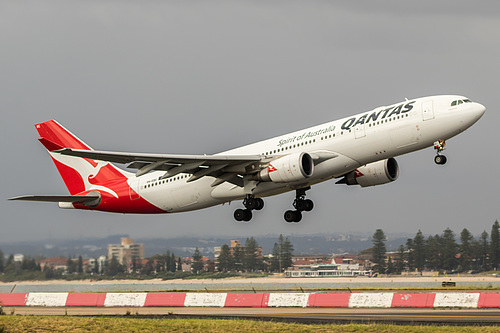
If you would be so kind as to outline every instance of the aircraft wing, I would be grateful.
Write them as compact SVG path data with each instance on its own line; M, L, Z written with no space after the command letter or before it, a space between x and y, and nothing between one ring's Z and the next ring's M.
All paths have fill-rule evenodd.
M138 169L136 176L141 176L151 171L166 171L161 179L169 178L181 173L190 173L193 175L186 181L190 182L201 178L205 176L211 176L217 178L212 184L213 187L226 181L238 186L244 187L243 176L256 173L274 158L255 155L187 155L165 154L136 153L103 151L63 148L53 152L55 152L65 155L124 164L128 163L127 168ZM333 158L339 155L328 151L319 151L310 153L316 164L328 159Z
M138 170L135 176L141 176L153 170L166 172L161 179L169 178L181 173L191 173L192 175L188 181L189 182L193 181L205 176L212 176L218 179L211 185L216 186L225 180L239 186L243 186L242 175L253 173L259 169L259 164L264 161L263 157L256 155L187 155L165 154L135 153L86 150L65 148L54 152L65 155L124 164L128 163L127 167Z

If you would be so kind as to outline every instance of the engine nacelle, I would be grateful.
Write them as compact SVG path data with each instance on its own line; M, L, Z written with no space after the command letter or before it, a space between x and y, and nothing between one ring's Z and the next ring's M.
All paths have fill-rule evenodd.
M374 186L388 183L396 180L399 175L399 168L397 162L393 157L388 159L379 161L365 165L345 175L337 184L342 183L349 185L359 185L362 187Z
M307 153L301 152L303 153L294 153L277 159L270 162L267 167L258 173L257 178L260 181L269 181L277 183L285 183L299 181L311 177L314 171L314 165L312 157Z

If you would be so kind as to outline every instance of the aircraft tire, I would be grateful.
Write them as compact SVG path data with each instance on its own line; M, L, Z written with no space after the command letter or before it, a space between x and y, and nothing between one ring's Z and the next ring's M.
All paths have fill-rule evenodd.
M256 208L258 205L257 199L253 198L254 197L250 197L245 200L245 207L250 210L256 209Z
M305 211L307 207L306 200L301 199L297 199L299 200L296 200L295 205L294 205L298 212L299 211Z
M240 222L244 220L245 212L243 209L237 209L236 211L235 209L234 216L235 220Z
M244 214L243 219L244 222L249 222L252 218L252 211L249 209L245 209L247 210L243 210Z
M305 211L309 212L310 211L314 208L314 204L312 200L308 199L306 200L305 201Z
M447 160L446 156L442 155L436 155L434 159L435 163L439 165L444 165L447 161Z
M255 210L262 210L264 206L264 200L261 198L256 198L255 201L256 201L256 205Z
M289 210L285 212L284 217L285 221L289 223L295 222L295 211L291 210Z
M294 211L295 215L294 213L294 220L293 222L297 223L301 221L302 217L302 215L301 211Z

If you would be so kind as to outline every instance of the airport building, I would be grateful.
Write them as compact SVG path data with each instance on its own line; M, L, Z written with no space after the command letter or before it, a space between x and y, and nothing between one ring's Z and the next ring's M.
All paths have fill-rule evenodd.
M371 271L365 269L357 263L355 264L331 264L299 265L295 265L285 271L285 277L344 277L367 276L371 275Z
M245 252L245 247L241 245L240 241L238 240L231 240L230 246L229 247L231 256L232 255L234 255L235 251L239 250L242 256ZM221 246L217 246L219 247L214 247L214 256L216 260L219 256L221 252ZM261 246L258 246L256 252L258 258L263 258L263 251Z
M130 267L133 259L138 261L144 259L144 244L134 244L133 239L127 238L121 238L121 244L112 244L108 245L108 260L111 260L112 257L115 256L121 265L125 264Z

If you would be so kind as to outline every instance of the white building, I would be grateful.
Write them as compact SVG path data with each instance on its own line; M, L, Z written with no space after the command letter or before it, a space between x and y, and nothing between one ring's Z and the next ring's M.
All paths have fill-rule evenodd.
M287 277L344 277L365 276L369 276L372 272L362 269L359 264L321 264L319 265L313 265L295 266L286 270L284 275Z

